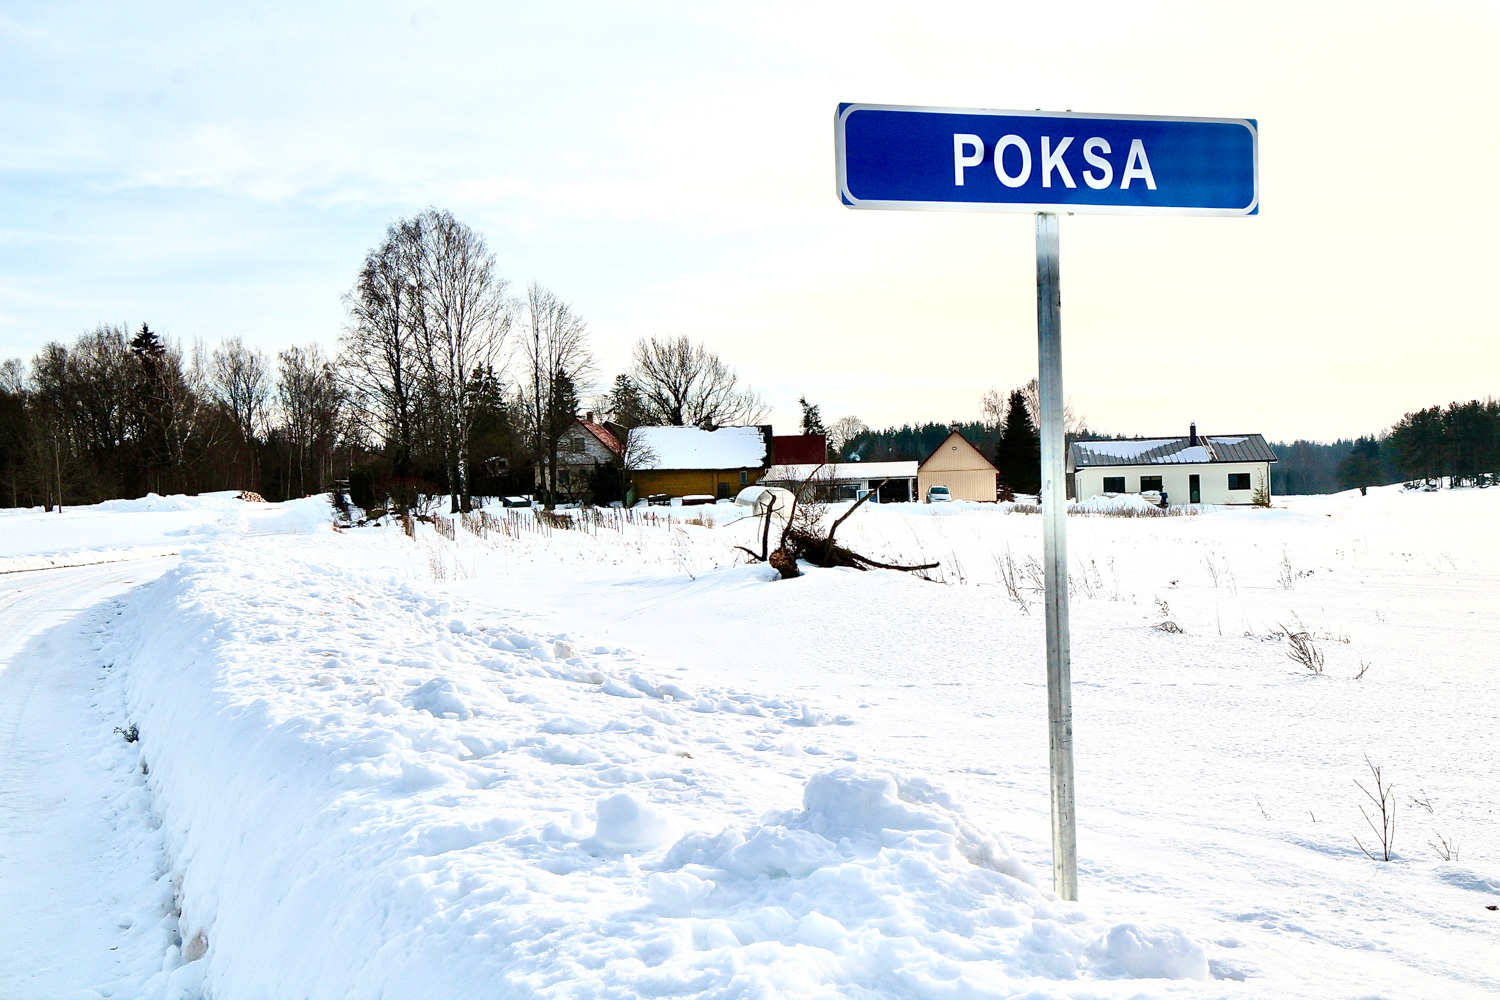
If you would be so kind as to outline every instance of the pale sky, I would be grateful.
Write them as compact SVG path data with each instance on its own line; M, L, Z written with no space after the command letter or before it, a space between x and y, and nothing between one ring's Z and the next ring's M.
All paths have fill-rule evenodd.
M638 335L684 333L705 340L772 402L778 431L793 431L803 393L830 419L853 413L871 424L977 418L983 390L1013 386L1036 375L1033 219L1021 214L851 211L834 189L833 118L838 101L1259 119L1262 214L1250 218L1064 217L1061 226L1066 392L1092 427L1123 433L1247 432L1326 439L1379 430L1418 406L1500 393L1500 327L1492 308L1500 233L1500 7L1481 3L1095 4L788 4L450 3L94 4L0 0L0 357L30 357L48 340L70 341L102 322L150 325L182 341L239 335L269 351L314 340L331 349L345 321L340 298L389 221L436 204L483 232L515 289L539 279L587 318L604 382L621 370Z

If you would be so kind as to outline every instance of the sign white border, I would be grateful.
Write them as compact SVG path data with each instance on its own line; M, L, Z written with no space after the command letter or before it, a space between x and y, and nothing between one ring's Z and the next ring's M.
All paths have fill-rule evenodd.
M1030 111L851 103L836 111L835 126L836 173L837 192L845 207L861 209L936 211L970 211L1077 214L1224 216L1241 217L1256 212L1259 202L1258 128L1247 119ZM1079 119L1085 120L1177 122L1198 122L1241 125L1250 132L1252 142L1253 200L1244 209L1228 209L1140 206L1106 206L1071 203L1026 202L1022 203L954 202L887 200L860 200L848 191L845 139L845 124L848 116L858 110L880 110L925 113Z

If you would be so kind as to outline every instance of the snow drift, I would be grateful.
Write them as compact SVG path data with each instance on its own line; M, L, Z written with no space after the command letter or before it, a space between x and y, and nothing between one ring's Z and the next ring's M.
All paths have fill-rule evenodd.
M637 670L628 653L457 611L381 565L375 545L323 531L313 536L231 541L186 553L182 565L131 599L140 640L120 665L179 888L181 944L168 958L172 990L218 997L475 996L985 996L1036 995L1115 996L1117 977L1205 978L1205 951L1176 928L1102 922L1041 890L1000 838L969 823L961 807L930 782L834 761L804 782L800 804L756 818L747 790L771 778L755 743L836 722L804 705L727 689L687 689Z

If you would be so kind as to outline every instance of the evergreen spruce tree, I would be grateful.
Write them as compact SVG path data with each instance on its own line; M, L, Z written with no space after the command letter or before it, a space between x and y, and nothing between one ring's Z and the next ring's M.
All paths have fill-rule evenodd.
M129 408L130 435L135 453L126 477L126 489L133 495L161 486L160 479L163 469L170 464L170 449L165 426L168 408L167 395L170 360L166 344L143 322L138 332L130 341Z
M468 443L468 467L471 479L470 492L478 496L501 495L507 488L515 490L509 475L513 463L523 450L503 384L491 364L475 367L465 387L472 416L472 423Z
M635 381L627 374L621 374L616 377L606 399L611 421L627 428L633 428L645 424L648 419L646 407Z
M547 492L549 504L555 503L560 484L558 480L558 452L560 439L577 418L579 402L575 385L571 376L563 371L557 371L551 378L552 391L546 410L546 482L549 488Z
M815 434L826 435L827 431L822 421L818 406L808 403L805 397L799 397L799 403L802 409L802 434Z
M1039 433L1032 422L1021 389L1011 392L1003 433L995 449L995 463L1002 481L1013 491L1026 494L1038 494L1041 486Z
M1340 486L1344 489L1358 488L1363 492L1370 486L1379 484L1381 467L1380 444L1372 437L1362 437L1356 440L1350 453L1339 465L1338 472Z

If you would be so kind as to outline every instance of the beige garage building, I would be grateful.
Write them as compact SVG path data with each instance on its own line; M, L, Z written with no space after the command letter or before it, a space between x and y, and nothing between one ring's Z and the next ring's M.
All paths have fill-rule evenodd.
M928 489L934 486L946 487L954 499L993 502L997 499L997 484L998 470L982 453L958 431L954 430L918 467L918 488L920 498L925 502Z

